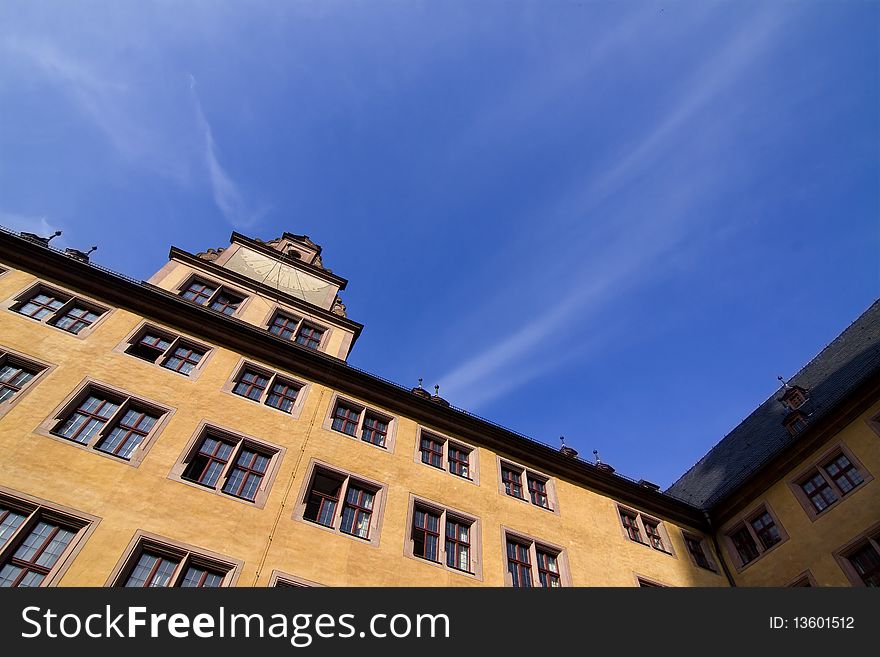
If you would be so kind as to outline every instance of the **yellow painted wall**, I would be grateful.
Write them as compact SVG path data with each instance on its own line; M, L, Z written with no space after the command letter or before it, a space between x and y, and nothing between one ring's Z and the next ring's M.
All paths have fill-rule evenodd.
M670 585L725 586L725 577L698 568L690 562L679 527L666 523L676 556L667 555L624 538L614 500L566 481L557 481L558 515L510 498L499 492L496 455L480 447L480 482L478 486L415 461L417 425L413 419L398 418L395 450L389 453L322 427L334 392L320 385L311 385L298 420L221 390L241 358L240 354L218 347L195 380L113 351L143 319L127 311L115 308L85 340L6 310L0 310L0 345L57 365L0 420L0 485L102 518L61 581L61 585L103 585L138 529L244 561L238 585L266 585L273 569L328 585L502 585L505 569L502 525L566 549L574 585L633 586L637 574ZM32 432L87 376L175 409L171 419L137 468ZM204 420L287 447L264 509L167 478L200 422ZM291 518L312 458L389 485L378 548L344 535L336 535ZM483 581L455 573L403 556L410 529L405 524L411 493L480 518L482 525ZM0 277L0 300L8 299L35 280L30 274L12 271Z
M723 549L738 586L780 586L788 584L806 570L810 570L819 586L850 586L850 582L833 556L834 552L880 521L880 473L880 437L869 427L868 420L880 414L880 400L826 443L812 452L796 467L790 469L771 486L749 500L745 512L764 502L769 504L789 538L736 573L732 566L733 562ZM799 476L806 467L839 443L845 445L875 479L862 484L812 521L792 490L789 482Z

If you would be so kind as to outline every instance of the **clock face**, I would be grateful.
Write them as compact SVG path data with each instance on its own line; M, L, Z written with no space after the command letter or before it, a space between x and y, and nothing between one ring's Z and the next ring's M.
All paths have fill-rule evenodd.
M328 309L338 291L338 286L334 285L263 254L241 246L225 264L226 268L259 282L320 307Z

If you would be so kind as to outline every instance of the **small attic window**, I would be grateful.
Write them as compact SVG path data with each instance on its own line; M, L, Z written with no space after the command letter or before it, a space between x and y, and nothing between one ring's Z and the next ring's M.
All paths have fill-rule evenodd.
M788 387L780 400L787 408L793 411L798 409L806 402L807 398L806 390L797 386L791 386L793 387Z
M807 417L801 412L797 410L794 410L786 416L787 417L783 420L783 424L792 436L796 435L806 428L807 424Z

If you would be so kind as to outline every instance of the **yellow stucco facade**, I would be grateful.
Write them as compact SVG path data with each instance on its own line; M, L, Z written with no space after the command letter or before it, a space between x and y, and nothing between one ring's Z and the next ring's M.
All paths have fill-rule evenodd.
M337 388L291 365L291 358L273 360L226 343L223 333L197 333L168 320L78 287L77 275L65 278L15 263L10 251L0 251L0 354L29 359L45 368L30 384L0 406L0 507L17 498L25 507L76 512L91 519L58 561L53 586L101 586L120 583L139 535L151 536L233 564L224 585L270 586L275 576L326 586L510 586L505 541L512 536L550 549L557 556L563 586L634 586L642 582L670 586L730 586L702 513L635 483L597 472L594 486L588 465L577 465L577 477L563 462L528 456L525 446L506 452L475 435L457 435L447 426L434 426L435 415L418 416L370 397L368 380L360 390ZM810 521L787 482L799 465L754 499L770 504L789 538L740 572L722 548L730 572L740 585L783 585L808 568L821 585L849 584L832 553L877 519L877 481L870 481L816 521ZM56 434L73 395L89 382L162 409L162 420L130 462L72 442ZM255 501L236 498L182 479L179 471L204 423L273 449L271 476L264 477ZM268 296L238 277L200 268L192 258L173 258L149 283L175 295L196 274L249 296L236 319L264 331L275 310L308 317L330 330L319 349L332 359L345 360L358 330L328 315L338 286L328 293L328 304L309 315L278 296ZM369 541L302 518L316 464L377 486ZM471 574L413 556L412 512L422 502L471 521ZM38 282L99 305L106 312L80 336L20 314L13 304ZM196 342L209 351L189 377L125 353L125 348L145 323ZM294 413L286 413L230 391L245 362L302 384ZM363 406L389 420L388 441L384 449L330 428L334 405L341 398ZM472 448L471 481L423 463L419 457L420 432L425 430ZM868 472L880 472L878 437L864 421L880 412L879 402L837 435ZM550 492L550 510L504 494L501 463L540 473ZM663 550L630 539L621 521L621 508L638 515L643 539L647 523L656 523ZM683 531L700 541L712 568L700 567L689 552ZM724 545L723 527L715 536Z

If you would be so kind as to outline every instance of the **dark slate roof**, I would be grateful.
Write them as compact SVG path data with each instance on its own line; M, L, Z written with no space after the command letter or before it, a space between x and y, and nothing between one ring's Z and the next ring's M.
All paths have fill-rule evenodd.
M780 388L716 445L697 463L667 490L668 494L699 507L709 508L732 492L771 459L800 437L790 435L782 423L788 412L779 400L785 390ZM832 409L880 367L880 301L879 299L787 383L809 390L809 398L800 410L808 415L808 423L813 423Z

